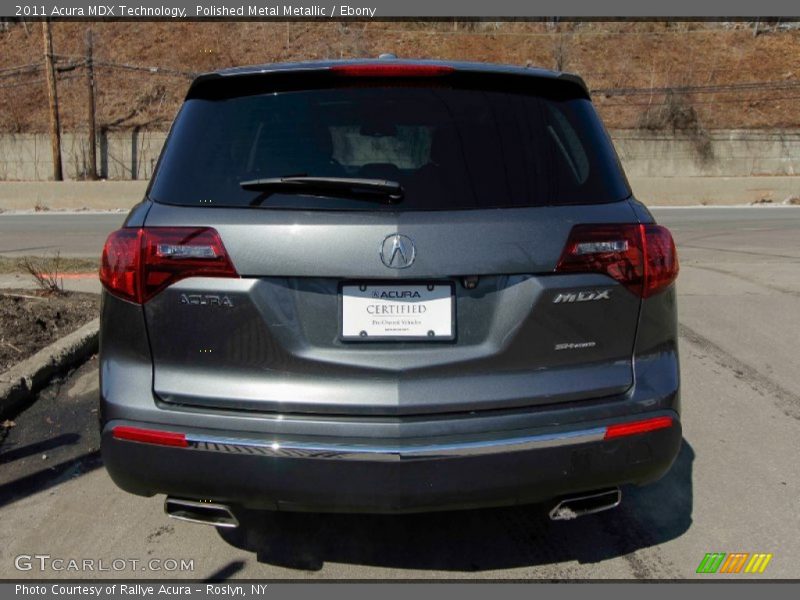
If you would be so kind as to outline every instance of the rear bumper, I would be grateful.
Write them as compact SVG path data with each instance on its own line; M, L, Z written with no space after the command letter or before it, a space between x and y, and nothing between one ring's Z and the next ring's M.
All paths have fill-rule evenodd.
M186 447L172 447L114 438L113 428L121 426L166 430L164 426L112 419L103 429L102 448L103 460L114 482L124 490L145 496L160 493L183 498L211 500L254 508L356 512L409 512L531 503L567 494L631 483L642 484L658 479L668 470L679 451L682 437L678 415L672 411L636 415L636 420L665 416L673 419L670 427L613 439L604 439L607 427L631 421L630 417L562 427L506 432L492 436L403 440L385 443L373 439L297 438L181 428L169 429L185 435Z

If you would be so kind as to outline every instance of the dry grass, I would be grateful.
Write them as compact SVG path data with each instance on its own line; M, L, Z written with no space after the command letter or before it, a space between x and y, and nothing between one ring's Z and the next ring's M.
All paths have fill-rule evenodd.
M42 292L47 295L60 296L64 296L68 294L64 289L63 282L60 253L56 253L55 256L31 257L25 257L19 260L18 265L20 270L29 274L34 280Z
M100 267L97 259L63 257L59 256L59 273L64 274L97 272ZM21 264L41 265L42 257L33 256L11 257L5 256L0 258L0 274L9 274L29 271L20 267ZM48 260L45 256L44 260Z
M796 81L800 72L800 33L796 30L772 30L753 36L751 24L700 22L483 22L423 21L313 22L57 22L52 24L55 50L64 64L82 58L85 30L91 26L95 38L98 127L168 127L190 82L190 76L114 69L102 65L106 62L196 72L243 64L315 59L375 56L382 52L393 52L402 57L440 58L565 67L584 76L591 88L656 88L679 85L718 85L758 81ZM791 90L778 92L704 93L685 97L705 129L800 127L800 93ZM47 128L45 85L40 74L2 79L0 91L0 131L44 132ZM0 68L39 62L42 58L39 22L24 27L16 23L0 33ZM634 128L648 105L666 100L658 95L595 97L606 123L613 128ZM64 130L79 130L85 127L86 91L81 69L60 74L59 89Z
M697 112L688 99L684 95L671 93L666 96L664 103L648 107L641 115L638 124L639 128L651 131L669 131L674 134L679 133L688 137L693 143L696 154L702 162L710 162L714 157L710 135L700 122Z

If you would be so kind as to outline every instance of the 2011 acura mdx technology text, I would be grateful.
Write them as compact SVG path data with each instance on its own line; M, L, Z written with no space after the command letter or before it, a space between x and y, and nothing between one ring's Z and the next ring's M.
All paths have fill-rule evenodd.
M234 527L238 508L298 511L403 512L553 501L552 518L568 518L618 505L620 485L649 483L666 473L681 447L675 286L678 264L672 237L632 195L614 150L579 76L528 68L384 58L375 60L289 64L230 69L196 77L177 117L144 200L108 239L102 257L101 390L102 456L112 479L123 489L140 495L167 494L166 511L174 517Z

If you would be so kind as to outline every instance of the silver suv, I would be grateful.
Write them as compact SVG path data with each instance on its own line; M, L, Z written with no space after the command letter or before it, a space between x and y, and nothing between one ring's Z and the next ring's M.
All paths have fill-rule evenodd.
M193 80L144 199L108 239L102 257L101 392L102 455L110 476L122 489L141 495L165 494L170 516L234 527L238 508L302 511L402 512L553 501L552 517L564 519L618 505L621 484L651 482L666 473L681 446L675 288L678 264L672 237L634 197L582 80L572 74L484 64L383 59L257 66L208 73Z

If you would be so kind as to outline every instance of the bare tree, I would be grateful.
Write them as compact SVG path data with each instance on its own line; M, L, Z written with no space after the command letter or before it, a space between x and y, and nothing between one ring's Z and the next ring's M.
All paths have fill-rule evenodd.
M553 36L552 52L554 65L554 69L558 71L563 71L567 68L569 60L569 34L565 34L563 31Z

